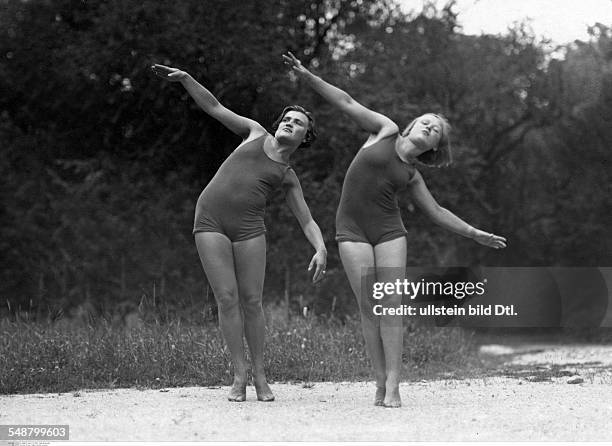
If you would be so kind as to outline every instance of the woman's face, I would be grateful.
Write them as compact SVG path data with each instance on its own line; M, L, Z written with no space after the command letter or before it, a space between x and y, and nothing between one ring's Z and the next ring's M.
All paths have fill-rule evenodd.
M304 114L298 111L290 110L282 118L275 133L275 136L279 142L294 143L298 147L304 140L308 130L309 122L308 117Z
M418 147L425 151L430 149L437 148L442 135L442 123L439 118L432 114L424 114L418 118L409 133L408 138Z

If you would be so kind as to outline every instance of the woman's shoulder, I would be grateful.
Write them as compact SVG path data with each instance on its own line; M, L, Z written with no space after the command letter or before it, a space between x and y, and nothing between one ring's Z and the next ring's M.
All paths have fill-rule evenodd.
M383 133L387 135L399 134L399 127L395 122L390 119L389 119L387 124L383 127L379 133Z
M243 147L248 144L256 141L262 144L271 136L262 126L261 131L254 131L250 132L244 140L237 146L235 150L239 149Z
M300 186L300 182L298 177L296 173L293 168L289 165L287 165L283 173L282 184L284 188L291 187Z
M408 182L409 185L413 186L420 182L424 182L423 178L417 167L416 163L411 163L412 171L413 171L411 176Z
M366 148L381 143L394 143L396 139L399 135L399 128L395 127L396 128L385 128L376 134L371 134L370 136L363 145L362 148Z

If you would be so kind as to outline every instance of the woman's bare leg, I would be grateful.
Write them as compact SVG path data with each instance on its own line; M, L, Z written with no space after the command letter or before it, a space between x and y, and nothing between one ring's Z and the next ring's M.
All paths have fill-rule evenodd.
M385 359L382 340L379 327L380 319L374 315L368 302L371 294L370 290L363 290L363 285L366 281L366 276L375 274L375 266L374 249L370 244L358 242L339 242L339 249L340 256L351 287L359 305L363 333L366 345L366 349L374 371L377 388L374 405L382 405L385 397L386 374Z
M240 303L242 307L244 316L244 328L248 345L251 353L253 378L258 400L263 401L274 401L274 396L267 382L264 367L264 349L265 323L262 305L262 298L266 259L266 243L265 234L261 236L243 241L233 243L233 248Z
M247 372L248 368L245 356L243 337L243 322L239 304L238 289L236 278L232 245L231 241L223 234L211 232L200 232L195 234L196 245L201 262L209 283L214 293L218 305L220 326L227 345L230 351L234 372L234 379L232 388L228 397L229 401L246 401Z
M384 351L386 374L386 390L384 402L385 407L401 407L399 388L401 377L403 342L403 320L401 316L382 315L380 321L380 332ZM394 283L398 280L403 281L406 276L406 264L407 244L405 236L376 245L374 248L377 282ZM402 299L402 294L387 295L384 300L385 307L400 307Z

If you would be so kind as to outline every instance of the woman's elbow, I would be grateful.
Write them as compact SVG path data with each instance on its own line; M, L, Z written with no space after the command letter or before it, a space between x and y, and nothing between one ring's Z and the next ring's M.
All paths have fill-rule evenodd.
M317 226L317 225L313 218L309 217L310 218L305 219L301 225L302 228L305 233L307 233L314 230Z
M346 112L350 111L357 103L349 94L345 92L342 96L339 101L339 105L340 109Z

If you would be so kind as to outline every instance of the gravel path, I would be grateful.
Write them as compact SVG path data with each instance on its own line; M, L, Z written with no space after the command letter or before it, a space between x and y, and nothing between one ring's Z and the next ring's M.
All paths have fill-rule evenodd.
M226 400L227 387L204 387L145 390L124 389L103 391L80 391L74 393L0 396L0 424L70 424L70 440L85 441L116 441L120 440L159 441L279 440L284 441L379 441L384 440L407 441L503 440L510 441L612 441L612 346L560 346L532 345L520 347L512 352L506 347L488 345L481 349L482 354L513 354L502 369L515 371L515 376L500 376L463 380L442 380L405 383L401 386L404 405L400 410L372 406L374 383L315 383L311 387L295 384L276 384L272 386L277 398L274 403L256 402L253 388L249 386L246 403L231 403Z

